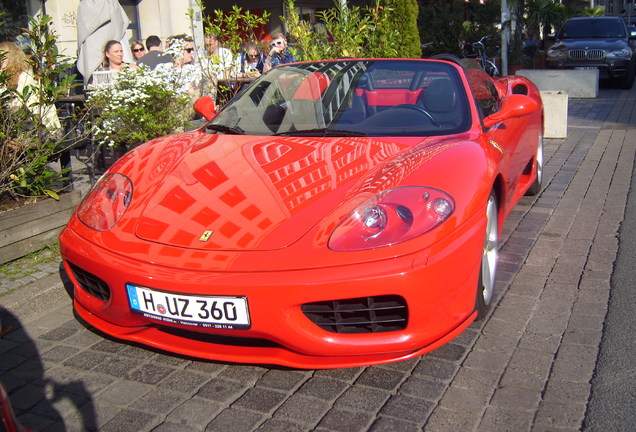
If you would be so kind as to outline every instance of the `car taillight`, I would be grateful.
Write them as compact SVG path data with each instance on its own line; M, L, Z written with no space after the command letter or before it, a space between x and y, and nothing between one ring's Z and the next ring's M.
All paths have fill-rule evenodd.
M387 246L408 240L429 231L443 222L453 213L455 206L454 201L451 196L440 190L427 187L403 187L385 191L366 201L358 207L341 222L331 235L329 242L329 248L335 251L352 251L369 249Z
M132 182L126 176L119 174L107 174L97 183L86 198L80 205L78 211L78 217L81 222L90 228L99 231L106 231L112 228L121 218L130 204L133 194L133 189Z

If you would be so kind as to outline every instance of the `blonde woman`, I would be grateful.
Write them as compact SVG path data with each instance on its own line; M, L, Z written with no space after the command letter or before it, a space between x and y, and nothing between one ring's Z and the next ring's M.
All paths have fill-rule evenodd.
M61 127L57 112L53 105L41 106L36 93L39 84L35 79L31 68L24 53L15 43L9 42L0 42L0 55L2 59L0 70L8 72L8 80L7 85L9 90L14 92L14 96L9 99L9 108L16 111L22 108L26 108L37 119L41 119L42 123L51 134L61 131ZM28 91L28 97L26 101L17 95L23 95L26 88ZM3 94L5 89L0 88L0 92Z

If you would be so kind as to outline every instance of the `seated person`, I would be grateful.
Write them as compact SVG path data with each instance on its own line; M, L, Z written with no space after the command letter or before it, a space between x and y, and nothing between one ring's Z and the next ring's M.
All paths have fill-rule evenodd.
M15 43L9 42L0 42L0 56L2 60L0 67L0 71L6 71L8 75L7 88L0 88L0 93L4 95L7 90L14 95L9 99L8 108L15 111L26 107L35 118L40 120L49 133L56 134L61 130L61 125L54 105L40 106L38 97L35 91L38 87L38 83L35 79L25 54ZM25 101L20 95L24 94L26 88L28 96Z

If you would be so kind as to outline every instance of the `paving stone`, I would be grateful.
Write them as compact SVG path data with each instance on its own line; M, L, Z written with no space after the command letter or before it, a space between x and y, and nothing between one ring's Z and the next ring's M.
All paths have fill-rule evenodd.
M318 425L317 430L326 430L338 432L346 432L367 431L370 424L374 417L369 413L347 411L335 408L329 411L328 411Z
M417 423L409 422L405 420L396 418L395 417L381 416L374 422L369 430L371 432L394 432L398 431L403 432L419 432L422 430L421 426Z
M501 375L498 373L479 368L473 368L462 366L453 380L453 385L459 387L469 389L474 386L495 388L500 379Z
M111 405L122 407L127 407L132 403L139 399L150 391L153 391L153 387L142 383L131 381L119 381L112 384L99 395L97 400L100 403L104 402Z
M266 419L264 415L240 409L227 408L221 412L218 416L209 423L205 430L213 432L222 431L248 431L253 429Z
M522 412L513 410L509 410L496 407L488 407L486 412L477 430L479 432L518 432L529 431L532 424L534 413L530 412Z
M100 431L107 432L125 432L147 430L153 425L157 425L160 421L159 418L149 414L132 410L124 410L116 414Z
M106 357L92 369L97 372L109 374L116 377L122 377L127 376L128 373L138 367L140 362L135 359L120 356L116 357Z
M39 336L40 338L51 341L61 341L70 337L74 335L79 329L74 328L64 327L59 327L43 334Z
M79 353L76 355L67 359L63 364L66 366L73 367L84 370L90 370L95 368L111 360L113 356L105 356L104 354L90 350L88 350Z
M174 369L153 364L145 364L140 367L128 373L127 376L128 380L137 381L147 384L156 384L162 381L168 377L174 370Z
M335 407L347 410L362 411L376 413L384 404L391 395L390 392L378 389L356 386L352 386L343 393L336 401L334 405Z
M538 406L541 399L541 390L536 390L524 387L515 387L507 385L503 385L497 388L489 404L494 407L506 410L521 410L534 412Z
M212 401L230 403L234 401L244 393L250 386L246 384L239 384L238 382L217 378L209 381L200 388L197 394L197 396L212 400Z
M457 387L451 384L440 401L439 406L453 410L467 412L477 416L481 413L494 392L494 389L488 386L479 387L474 386L469 389Z
M318 377L313 377L302 385L298 390L299 394L316 397L328 401L332 401L336 399L346 390L347 386L345 382L328 378Z
M424 356L414 369L413 374L426 376L446 381L451 379L455 374L459 366L458 364L453 363L433 358L434 357Z
M64 362L64 360L78 353L80 351L76 348L63 346L55 346L50 349L46 351L41 354L41 360L47 362L53 362L55 363L60 362Z
M360 367L356 368L346 368L326 369L318 370L314 371L313 376L320 377L331 378L339 380L346 381L352 384L368 367ZM309 373L306 373L307 378L310 378Z
M591 390L591 384L588 382L575 382L552 379L547 383L547 387L543 395L543 399L546 401L552 401L569 404L575 404L578 402L586 400L590 394Z
M459 361L464 358L467 352L466 348L456 344L452 343L448 343L433 351L428 354L429 356L434 357L440 358L444 360L453 361Z
M400 394L391 397L380 411L380 414L386 416L391 416L412 422L419 423L423 423L429 416L435 407L434 403L426 400Z
M176 406L180 405L183 399L181 394L156 388L142 396L130 404L129 408L132 409L156 415L161 417L172 411Z
M220 378L235 380L245 384L254 385L256 381L264 375L267 371L265 367L249 366L234 365L223 370L219 375Z
M331 406L329 402L311 397L305 396L295 393L282 404L282 406L278 408L274 414L274 418L279 418L288 419L300 422L304 422L310 425L317 424Z
M166 420L173 423L182 425L183 430L202 430L225 408L223 404L197 397L184 401L167 415Z
M404 374L402 372L380 367L370 367L365 370L358 378L355 382L356 386L361 385L390 391L395 390L404 378Z
M280 405L288 396L287 394L277 391L261 388L252 388L247 390L239 399L234 402L233 407L238 408L242 408L265 413L270 413Z
M586 406L585 404L568 404L550 401L543 401L540 405L535 418L535 425L533 429L537 427L562 427L571 430L580 430L584 418Z
M303 432L307 431L306 426L289 421L275 418L272 418L265 421L256 431L259 432Z
M272 369L264 374L257 382L255 385L270 388L278 390L289 391L296 388L309 378L309 374L295 371Z
M185 370L177 370L161 381L161 387L164 389L189 394L193 394L209 380L208 377L200 373L192 372Z
M471 412L457 411L438 406L431 414L423 428L424 432L457 431L471 431L476 428L480 421L480 417Z

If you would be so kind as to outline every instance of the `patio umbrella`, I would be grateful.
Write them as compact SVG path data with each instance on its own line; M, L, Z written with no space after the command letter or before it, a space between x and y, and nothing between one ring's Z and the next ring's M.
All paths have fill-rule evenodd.
M103 61L103 51L106 43L110 40L124 41L126 30L130 21L124 10L117 0L81 0L78 7L77 19L78 61L77 66L79 71L84 77L85 85L93 73ZM125 58L130 58L128 43L122 42Z

